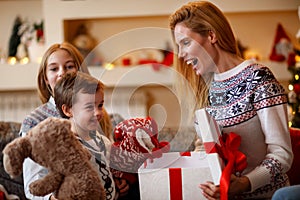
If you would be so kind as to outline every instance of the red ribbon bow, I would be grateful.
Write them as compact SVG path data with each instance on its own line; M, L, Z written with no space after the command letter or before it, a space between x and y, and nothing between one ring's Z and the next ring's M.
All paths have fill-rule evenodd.
M227 200L228 198L228 191L230 183L230 178L232 173L236 173L237 172L241 173L247 166L247 159L245 155L241 152L238 150L241 143L241 136L235 133L231 132L228 134L222 134L221 145L222 157L226 164L224 169L223 169L221 178L220 183L220 188L221 200L225 199Z
M220 183L220 188L221 200L227 200L228 198L228 191L230 183L230 178L232 173L238 172L241 173L247 166L247 159L245 155L241 152L238 150L241 142L241 136L235 133L231 132L229 134L223 133L219 138L220 145L216 143L209 142L204 144L207 153L218 153L225 163L225 167L222 172Z

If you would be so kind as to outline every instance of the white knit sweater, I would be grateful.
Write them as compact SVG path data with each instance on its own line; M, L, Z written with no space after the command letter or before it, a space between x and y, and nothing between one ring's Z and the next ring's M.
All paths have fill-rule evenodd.
M288 184L288 178L285 173L288 171L292 164L293 156L287 120L287 98L283 88L278 82L270 70L265 66L255 63L251 60L247 60L229 71L215 75L210 90L209 97L210 105L207 110L216 120L222 128L222 132L227 133L233 132L240 135L242 139L240 149L247 157L248 166L243 174L249 178L251 185L251 192L244 194L242 198L270 198L275 190Z

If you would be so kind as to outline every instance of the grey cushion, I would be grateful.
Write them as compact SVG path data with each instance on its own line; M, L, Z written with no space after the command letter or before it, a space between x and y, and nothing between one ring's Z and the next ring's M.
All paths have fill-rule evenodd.
M0 181L1 185L3 185L9 194L14 194L20 197L20 199L26 199L24 192L23 182L23 178L22 174L18 177L14 179L11 179L7 173L5 171L3 165L3 157L2 152L5 146L14 139L19 136L19 132L21 124L20 123L12 122L0 122L0 154Z

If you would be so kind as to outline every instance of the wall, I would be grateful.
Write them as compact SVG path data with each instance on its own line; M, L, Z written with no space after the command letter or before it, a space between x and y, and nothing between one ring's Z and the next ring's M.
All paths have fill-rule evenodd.
M53 0L2 0L0 3L0 21L1 27L0 42L0 49L7 53L8 43L15 17L19 15L31 21L36 21L41 19L45 19L45 32L47 45L64 40L63 20L86 19L97 19L100 26L96 25L92 25L92 33L102 41L110 35L120 31L124 31L124 17L128 17L129 22L131 17L136 18L138 17L151 19L152 15L154 20L158 16L165 18L165 22L161 22L161 26L167 26L167 16L187 1L179 0L167 0L163 1L157 0L152 0L150 4L148 0L128 0L126 4L121 0L110 1L104 0L67 1ZM299 0L257 0L247 1L231 0L226 2L220 1L213 1L225 12L238 36L244 45L249 47L261 54L264 60L270 51L276 28L276 24L280 21L290 36L294 36L300 26L296 8L300 5ZM123 23L121 26L114 23ZM138 26L133 25L127 28ZM110 21L113 24L109 25Z
M169 15L182 5L189 1L177 0L166 0L162 1L158 0L127 0L125 5L124 0L115 0L111 2L103 0L93 1L95 0L75 1L45 0L43 0L44 11L45 18L48 22L46 26L48 33L47 39L49 43L62 40L64 35L63 32L63 20L72 19L110 18L121 17L158 16L165 15L165 16ZM215 0L214 2L225 12L229 13L232 12L243 12L274 11L279 10L283 11L288 10L292 10L296 11L299 4L299 0L257 0L245 1L235 0L219 1ZM55 9L55 13L51 11Z
M6 47L15 16L19 14L33 21L45 18L45 22L46 46L56 42L61 42L66 37L72 38L72 35L67 36L64 32L64 22L68 21L87 20L91 27L90 31L100 42L104 41L112 35L122 32L127 29L139 27L153 23L152 26L167 27L167 18L171 13L187 1L181 0L127 0L125 4L123 0L113 0L115 1L101 0L69 1L53 0L28 0L24 1L20 0L12 1L0 1L0 23L5 29L1 28L0 41L0 48ZM264 61L267 57L271 50L277 23L281 22L285 29L291 36L295 35L300 26L297 14L297 8L299 4L299 0L260 0L244 1L236 0L218 1L214 1L223 10L228 17L236 33L242 44L259 53ZM177 124L181 113L178 113L176 96L168 89L160 87L148 87L143 89L149 100L147 104L148 108L151 108L158 103L164 108L153 114L157 118L166 119L166 126L173 126ZM106 51L110 56L128 40L124 40L116 45L107 45ZM160 36L156 36L149 40L151 44L163 45L164 43ZM164 111L168 114L167 119L163 117ZM126 23L131 21L131 25ZM69 33L74 32L69 29Z
M100 42L117 33L133 28L146 26L167 27L168 25L167 20L170 13L171 13L187 1L179 0L168 0L164 1L154 0L150 3L146 0L130 0L125 4L120 0L111 2L103 0L93 1L92 0L78 1L42 0L13 0L0 1L0 25L7 28L1 28L0 41L0 49L7 53L8 43L15 17L20 15L30 21L45 20L45 32L47 45L67 39L72 38L72 36L65 36L64 31L64 20L68 21L83 19L87 20L90 25L90 31L96 38ZM296 7L300 5L299 0L265 0L247 1L231 0L226 2L214 1L225 13L228 17L236 33L237 37L241 40L242 44L261 55L262 60L266 60L273 44L277 23L281 23L296 44L295 37L294 37L300 26L299 20ZM74 32L71 28L69 32Z
M37 21L44 18L46 22L46 40L48 44L66 39L69 40L72 36L65 36L63 29L64 28L62 20L73 21L77 19L85 19L89 25L91 34L100 42L104 41L111 36L126 30L145 26L168 27L167 19L169 14L186 1L159 2L159 9L153 0L149 7L149 3L139 1L139 4L135 1L131 0L130 3L112 7L111 3L103 1L84 1L64 2L57 0L28 0L24 1L20 0L12 1L0 1L0 26L8 28L1 28L0 41L0 50L7 54L8 43L15 17L18 15L31 21ZM226 13L236 33L237 37L241 40L242 44L260 55L262 60L267 59L272 47L276 29L277 23L281 23L295 44L295 35L300 27L300 22L297 13L297 1L288 1L283 5L278 5L281 1L278 0L266 7L262 6L252 8L248 5L236 3L235 7L222 4L221 2L216 2ZM94 2L100 2L93 6L89 6L90 12L84 10L76 12L77 7L81 7L81 4L90 4ZM141 8L134 10L129 6L135 3L135 7L141 6ZM74 33L74 29L69 29L69 33ZM248 12L252 9L256 9L255 11ZM51 12L54 8L57 12ZM277 11L279 7L282 11ZM156 42L163 44L165 42ZM247 8L249 10L243 11ZM150 9L153 11L151 14Z
M300 22L297 10L291 10L289 11L273 11L263 12L259 11L255 12L243 12L233 13L231 12L226 14L238 38L244 46L248 47L250 50L259 54L261 60L268 60L270 54L272 49L278 23L281 23L284 28L286 32L290 37L294 44L299 47L299 44L295 36L297 32L300 28ZM300 0L299 3L300 6Z
M29 90L26 90L22 91L0 91L0 121L8 121L21 122L24 120L25 116L29 114L31 111L41 104L36 91Z

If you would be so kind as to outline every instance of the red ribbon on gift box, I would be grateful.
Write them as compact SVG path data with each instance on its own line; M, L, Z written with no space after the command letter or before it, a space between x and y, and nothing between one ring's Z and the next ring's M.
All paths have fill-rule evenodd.
M247 159L245 155L241 152L238 150L241 142L241 136L235 133L231 132L228 134L224 133L219 137L219 141L220 145L214 142L205 142L204 145L207 154L208 153L218 153L225 163L225 167L222 172L220 183L220 192L221 200L227 200L228 198L228 191L230 183L230 177L232 173L236 173L237 172L241 173L247 166Z
M181 168L169 168L169 176L170 194L170 199L173 200L181 200L183 199L182 188L182 177ZM181 151L180 156L191 156L191 152L182 152Z
M170 193L170 199L173 200L182 200L182 179L181 168L171 168L169 169Z

